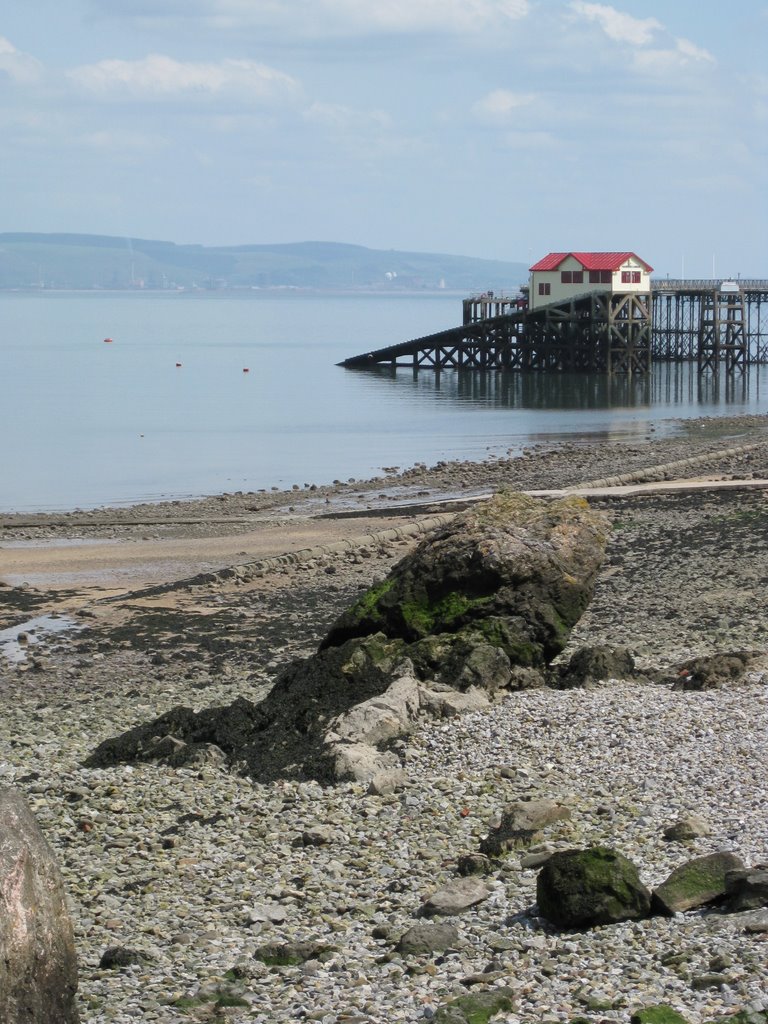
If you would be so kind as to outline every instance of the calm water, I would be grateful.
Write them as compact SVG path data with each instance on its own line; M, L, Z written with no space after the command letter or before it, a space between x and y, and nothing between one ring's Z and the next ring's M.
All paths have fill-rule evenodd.
M662 433L664 418L767 411L768 378L753 368L746 381L699 380L686 368L659 368L651 381L562 376L479 375L471 372L415 375L409 370L345 371L334 364L344 357L457 325L462 315L459 297L324 297L283 294L211 295L177 294L36 294L0 293L0 439L0 511L75 508L371 476L386 466L404 466L446 458L477 458L561 436L644 437L652 421Z

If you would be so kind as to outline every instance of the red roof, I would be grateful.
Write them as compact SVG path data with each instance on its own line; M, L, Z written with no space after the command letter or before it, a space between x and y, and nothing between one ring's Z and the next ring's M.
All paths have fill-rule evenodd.
M567 257L572 256L587 270L604 270L615 271L630 258L635 258L649 273L654 269L632 252L554 252L549 254L529 268L532 271L549 271L556 270Z

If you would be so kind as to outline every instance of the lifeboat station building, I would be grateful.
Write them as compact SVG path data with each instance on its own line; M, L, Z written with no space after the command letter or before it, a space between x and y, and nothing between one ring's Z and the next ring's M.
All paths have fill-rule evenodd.
M582 296L590 292L610 292L618 294L635 293L651 293L650 274L653 268L632 252L552 252L530 267L529 306L532 310L548 304L564 302L576 296Z

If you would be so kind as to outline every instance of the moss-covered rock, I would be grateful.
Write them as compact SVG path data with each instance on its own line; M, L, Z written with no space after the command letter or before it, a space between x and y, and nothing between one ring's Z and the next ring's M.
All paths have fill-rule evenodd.
M688 1024L685 1017L671 1007L665 1004L658 1004L639 1009L633 1013L630 1019L630 1024Z
M594 847L584 850L571 850L555 853L544 865L537 879L537 900L542 916L560 928L584 928L647 917L650 911L651 893L640 880L636 866L620 853L606 847Z
M673 914L705 905L722 899L727 893L727 876L730 872L742 870L746 867L737 855L727 852L719 852L695 858L676 868L662 884L654 890L653 897L654 909L660 913Z
M496 988L486 991L460 996L441 1006L437 1009L433 1018L435 1024L487 1024L493 1016L501 1012L510 1012L513 1007L513 990L506 988Z
M514 493L504 493L476 507L428 537L394 568L389 578L366 592L334 625L321 646L334 647L350 639L378 632L414 643L432 635L464 633L503 649L513 665L535 666L547 663L562 649L572 628L590 599L607 538L607 522L601 514L591 511L583 500L572 498L549 502Z

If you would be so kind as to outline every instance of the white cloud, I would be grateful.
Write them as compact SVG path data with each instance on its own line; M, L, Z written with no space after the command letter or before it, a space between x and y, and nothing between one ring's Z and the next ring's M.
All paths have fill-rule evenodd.
M523 18L530 12L530 0L289 0L190 0L182 6L175 0L153 0L152 5L127 5L124 0L101 0L100 14L105 2L118 16L128 16L145 23L202 20L212 28L227 31L277 28L296 37L389 33L400 34L416 34L424 32L455 33L479 32Z
M234 96L246 101L272 100L298 93L299 87L295 79L277 70L249 60L226 59L216 63L202 63L182 62L161 54L152 54L143 59L135 61L110 59L72 69L67 74L70 79L89 92L102 95L127 95L139 98L217 97Z
M665 49L653 49L638 51L633 58L633 63L636 70L650 74L666 74L688 68L709 65L716 63L715 58L707 51L684 39L677 39L673 47Z
M516 93L503 89L497 89L487 94L475 103L472 108L472 113L484 120L495 122L505 122L511 119L524 107L530 104L535 98L533 94Z
M7 38L0 36L0 73L4 73L18 83L27 84L37 81L43 76L43 65L33 57L18 50Z
M654 18L638 19L604 4L584 2L584 0L572 0L570 7L577 14L597 23L607 36L615 41L628 43L635 46L642 46L650 43L655 33L664 27Z

